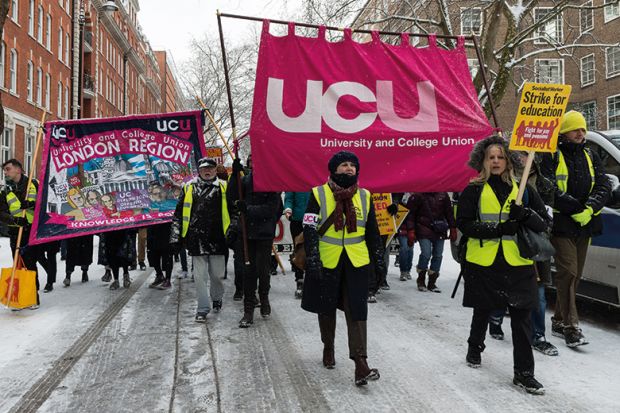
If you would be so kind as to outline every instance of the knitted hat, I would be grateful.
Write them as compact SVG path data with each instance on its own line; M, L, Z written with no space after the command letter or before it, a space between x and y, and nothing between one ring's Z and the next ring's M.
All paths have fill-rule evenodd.
M337 168L341 163L349 161L355 164L356 168L356 174L360 174L359 173L360 166L358 157L354 153L346 151L341 151L334 154L328 163L328 169L330 173L335 174Z
M565 113L562 119L559 133L562 134L579 129L583 129L587 131L587 124L585 119L582 113L572 110Z
M493 135L482 140L476 143L473 148L470 154L470 158L467 165L479 172L483 169L484 165L485 153L488 146L495 144L503 146L505 153L510 156L509 146L509 142L505 140L501 137L496 135Z
M216 160L212 158L204 157L205 158L201 158L198 162L198 168L207 167L215 167L218 165L217 164Z

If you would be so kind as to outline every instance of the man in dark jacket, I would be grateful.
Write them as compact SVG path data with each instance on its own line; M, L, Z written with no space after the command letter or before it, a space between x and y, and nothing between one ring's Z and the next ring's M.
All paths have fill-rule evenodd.
M32 246L28 245L28 241L32 223L38 184L36 180L32 181L31 185L27 188L29 179L23 172L22 164L16 159L9 159L2 166L6 181L6 186L0 195L0 222L8 226L9 230L10 242L11 249L14 256L17 245L17 241L20 227L23 228L20 243L20 253L27 269L33 271L37 272L37 261L39 258L39 246ZM38 292L39 286L38 273L36 276L37 304L30 308L35 310L39 305L39 297ZM26 211L24 216L23 211Z
M244 315L239 324L239 328L246 328L253 324L253 316L255 304L255 295L258 280L258 290L260 302L260 312L263 317L270 317L271 309L268 296L270 288L270 274L269 269L272 246L276 225L282 213L282 203L280 193L274 192L255 192L253 188L253 181L251 167L251 158L248 157L247 167L249 172L241 178L241 188L242 198L239 197L238 176L244 170L238 158L233 163L233 172L227 193L229 208L233 208L230 212L243 214L248 241L249 265L245 265L243 271L244 307Z
M173 219L170 240L173 250L179 251L183 243L189 255L193 257L194 274L197 290L198 306L195 321L201 323L205 323L207 314L211 311L210 297L213 302L213 310L218 313L222 307L222 300L224 293L223 279L225 268L224 254L227 247L224 235L230 222L226 200L226 183L216 178L216 160L209 158L202 158L198 164L199 176L185 186L179 198ZM207 274L210 281L210 295L207 278Z
M554 183L552 196L543 197L553 202L554 211L552 235L551 241L557 251L554 260L557 271L555 281L557 292L555 313L552 319L552 333L565 338L567 346L574 347L588 343L580 330L575 298L577 287L581 277L591 237L602 233L602 221L599 213L607 201L611 190L611 186L598 156L585 147L586 122L581 112L569 111L564 115L561 125L557 152L553 154L545 154L540 164L541 174Z

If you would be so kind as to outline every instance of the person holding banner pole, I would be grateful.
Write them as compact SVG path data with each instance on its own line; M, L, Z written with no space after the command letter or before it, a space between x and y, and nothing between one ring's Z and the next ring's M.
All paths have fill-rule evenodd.
M334 347L337 309L344 311L348 330L349 358L355 362L354 380L356 385L366 385L369 380L375 380L380 378L378 370L367 366L367 323L368 307L367 296L371 277L379 277L384 273L383 248L370 192L357 186L360 166L357 156L350 152L342 151L333 155L328 164L329 180L323 185L313 188L303 220L303 229L306 258L306 274L301 305L304 310L318 314L319 327L323 346L323 365L330 370L335 366Z
M569 111L564 114L560 125L557 152L544 154L540 166L541 174L555 184L552 191L553 215L553 225L551 241L556 251L554 258L556 269L555 283L557 294L555 312L552 318L552 334L564 338L567 346L572 347L588 344L580 328L576 304L576 292L581 276L591 238L602 233L601 210L608 201L611 191L611 184L605 173L604 168L597 154L585 147L585 138L587 126L584 116L577 111Z
M486 332L492 310L508 307L511 317L513 352L514 384L533 394L544 394L544 387L534 377L534 360L532 348L532 335L531 312L538 307L538 291L534 261L521 257L516 242L516 235L519 225L525 225L537 232L542 232L549 226L543 217L546 213L545 206L535 189L528 185L528 206L522 206L515 203L520 188L515 179L507 141L498 136L491 136L477 143L472 150L468 164L478 172L478 176L473 179L460 195L457 213L457 226L467 239L465 256L461 266L465 284L463 306L473 308L466 360L469 366L475 368L480 367Z
M223 277L225 268L224 254L227 247L225 241L225 234L230 223L226 194L227 190L226 182L219 180L216 175L216 160L206 157L198 160L198 176L184 186L179 198L173 218L170 236L170 243L174 252L179 252L181 248L185 247L193 262L193 271L197 292L197 307L195 319L196 323L205 323L207 315L211 310L211 302L215 313L222 310L224 291Z

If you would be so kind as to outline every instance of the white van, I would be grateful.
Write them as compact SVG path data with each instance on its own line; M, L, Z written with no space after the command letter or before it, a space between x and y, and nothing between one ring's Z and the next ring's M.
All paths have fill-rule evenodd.
M603 210L601 215L603 219L603 235L592 238L592 242L588 252L581 282L578 287L577 295L604 303L620 308L620 199L618 199L620 178L620 129L611 131L589 131L586 136L586 145L600 157L606 172L612 181L612 187L615 198Z

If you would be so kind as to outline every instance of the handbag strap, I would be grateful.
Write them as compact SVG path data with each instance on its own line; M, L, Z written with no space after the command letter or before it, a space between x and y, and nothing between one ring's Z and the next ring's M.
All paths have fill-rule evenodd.
M319 227L318 232L321 237L325 234L327 230L333 223L335 219L334 212L335 214L335 208L323 224Z

